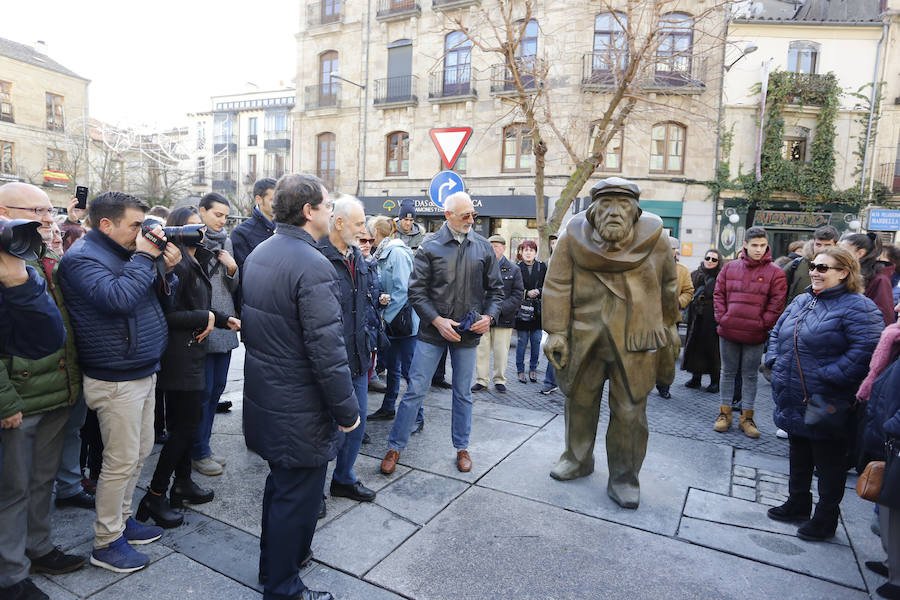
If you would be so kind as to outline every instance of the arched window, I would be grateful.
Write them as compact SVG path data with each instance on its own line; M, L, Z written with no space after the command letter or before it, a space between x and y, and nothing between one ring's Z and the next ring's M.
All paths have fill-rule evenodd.
M409 135L407 132L400 131L391 133L387 136L386 151L386 175L392 175L397 176L408 175L409 167Z
M669 81L685 81L690 79L692 68L693 18L688 13L673 12L662 16L659 21L660 41L657 51L656 76L658 80Z
M447 34L445 38L445 49L442 96L468 95L470 91L471 69L471 51L472 43L461 30Z
M538 23L536 19L531 19L526 26L524 33L520 41L519 49L517 54L521 58L535 57L537 55L538 43Z
M683 125L673 122L665 122L653 125L651 133L651 143L650 172L680 174L684 172L685 142L686 138L686 129Z
M324 132L317 136L317 163L316 175L326 183L326 187L330 190L334 190L336 179L336 138L334 133L328 132Z
M337 22L340 20L341 12L341 0L320 0L321 19L321 23L325 24Z
M503 131L502 166L502 172L527 172L531 170L533 158L531 131L524 124L518 123L505 127Z
M798 73L816 74L820 44L809 41L793 41L789 45L788 66L787 71Z
M337 51L330 50L322 53L319 57L319 72L318 107L336 106L338 99L340 86L339 81L331 77L331 73L339 73L339 59Z
M593 78L598 80L611 77L613 70L625 71L628 61L628 52L626 35L627 17L624 13L618 12L613 13L608 12L599 14L595 17L592 66Z

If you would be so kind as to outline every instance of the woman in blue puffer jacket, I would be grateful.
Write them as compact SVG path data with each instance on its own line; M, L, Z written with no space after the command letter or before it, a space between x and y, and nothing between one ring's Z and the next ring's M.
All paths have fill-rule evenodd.
M874 303L862 294L863 286L857 258L846 249L831 246L819 253L809 265L811 285L804 294L797 296L784 312L771 332L766 361L772 372L775 425L789 433L790 454L789 498L783 505L768 510L769 518L781 521L806 521L797 529L800 539L819 541L832 537L835 533L846 480L846 456L855 421L847 415L843 434L825 433L804 424L808 398L819 393L828 400L854 405L856 391L867 372L870 359L884 325L883 318ZM812 508L811 482L814 468L817 472L819 497L813 517L809 519Z

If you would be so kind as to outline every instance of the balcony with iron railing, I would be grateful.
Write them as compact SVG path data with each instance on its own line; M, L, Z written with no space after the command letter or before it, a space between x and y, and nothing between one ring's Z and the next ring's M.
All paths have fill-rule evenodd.
M450 10L472 6L480 6L481 2L480 0L432 0L432 9L435 11L441 11Z
M706 91L707 67L707 58L703 57L678 54L664 57L657 56L656 60L646 65L632 83L644 90L665 93L698 94ZM628 66L628 58L626 54L611 52L593 52L582 55L582 89L586 91L607 92L613 90L622 83L622 77Z
M877 168L876 175L876 180L883 186L886 193L891 194L900 194L900 159L896 162L884 163Z
M421 8L416 0L378 0L376 19L382 22L388 22L406 19L415 16L417 17L421 15Z
M341 86L339 81L333 81L305 87L304 94L304 105L306 110L315 110L325 108L336 108L340 106L340 98Z
M447 67L429 74L429 101L438 104L468 101L477 99L477 92L475 86L474 74L469 64Z
M209 184L209 179L208 179L205 171L197 170L194 174L192 178L192 186L205 186Z
M213 136L213 152L216 154L226 151L230 153L237 153L237 148L238 136L233 134L217 134Z
M418 104L417 90L418 82L418 77L411 75L386 78L375 80L375 90L374 105L379 108L396 108L408 106L414 106Z
M324 182L327 189L331 191L335 191L337 187L341 185L340 176L340 170L336 169L318 169L316 175Z
M307 5L307 26L311 28L331 24L343 22L343 7L340 0L321 0Z
M281 168L279 169L268 169L264 170L264 177L269 178L278 179L282 177L286 172L286 168Z
M535 91L539 86L542 75L545 71L543 61L532 57L521 59L517 59L519 82L526 93ZM491 79L490 94L495 95L513 95L519 92L513 71L506 63L493 64L491 71Z
M236 191L237 184L234 173L230 171L214 171L212 174L212 189L215 191Z

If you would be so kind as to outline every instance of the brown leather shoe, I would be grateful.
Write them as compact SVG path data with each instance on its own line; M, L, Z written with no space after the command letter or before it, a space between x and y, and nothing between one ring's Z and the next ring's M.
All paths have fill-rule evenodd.
M389 450L385 456L381 464L381 472L384 474L389 475L393 473L396 467L400 455L399 451L393 450Z
M472 462L469 454L467 450L463 449L458 451L457 456L457 467L460 472L469 472L472 467Z

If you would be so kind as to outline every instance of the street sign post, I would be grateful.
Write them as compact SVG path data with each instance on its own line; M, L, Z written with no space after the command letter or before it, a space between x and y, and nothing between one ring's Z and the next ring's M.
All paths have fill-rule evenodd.
M432 202L443 209L445 199L455 192L464 191L465 187L463 180L457 173L450 171L443 171L434 176L429 187L429 196Z
M868 230L880 231L900 231L900 210L876 209L872 209L869 214Z
M471 127L453 127L449 128L433 128L428 132L439 154L444 165L447 169L451 169L459 157L473 131Z

